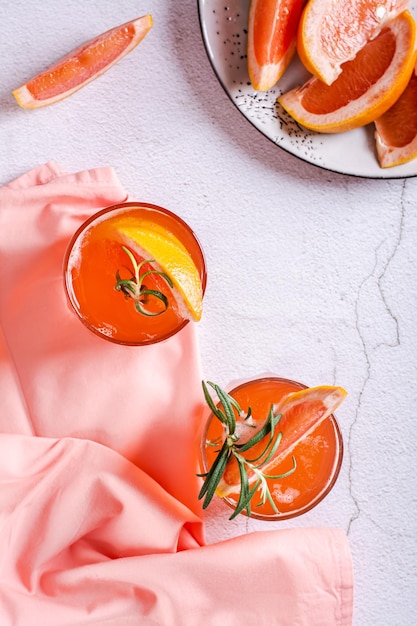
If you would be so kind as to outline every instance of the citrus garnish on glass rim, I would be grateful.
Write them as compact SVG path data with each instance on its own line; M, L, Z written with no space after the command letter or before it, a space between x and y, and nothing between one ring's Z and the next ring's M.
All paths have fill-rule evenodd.
M151 344L168 339L191 321L197 321L201 318L203 296L206 283L206 269L203 251L193 231L180 217L161 207L147 203L128 202L109 207L98 212L85 221L74 234L68 246L64 260L64 282L69 304L76 315L92 332L115 343L137 346Z
M223 443L217 440L206 442L210 445L219 447L217 458L208 472L198 475L204 478L204 483L199 494L199 499L204 498L203 509L207 508L215 494L227 465L231 458L235 459L238 464L240 476L240 497L234 512L229 519L233 519L246 508L248 516L251 512L251 501L256 491L260 488L262 493L262 503L269 501L275 512L279 512L272 498L266 478L283 478L296 469L296 462L293 457L293 469L285 474L273 476L264 474L262 467L274 456L282 438L282 433L276 433L276 426L281 418L280 414L274 415L272 406L262 428L253 434L251 438L240 444L240 437L237 431L237 425L235 411L238 415L242 415L242 410L237 402L217 385L208 381L208 383L215 391L223 408L218 408L211 397L207 387L203 380L203 388L206 401L212 412L224 425L226 433ZM265 437L266 443L262 451L253 458L242 455L261 442ZM251 409L249 408L244 419L249 427L251 426ZM249 481L249 472L256 476L255 485L250 488Z
M264 519L273 516L277 519L283 514L278 509L281 501L275 493L282 481L283 489L287 482L291 491L306 480L309 485L307 493L300 493L294 507L289 508L285 504L286 516L307 510L321 499L332 488L340 467L341 453L331 442L335 420L332 414L348 394L341 386L319 386L310 388L284 379L266 378L248 382L236 388L229 394L213 383L207 383L219 397L218 405L211 397L207 385L203 383L204 396L211 411L207 433L203 442L203 453L205 473L201 475L205 481L198 496L204 500L203 508L207 507L215 494L235 508L232 518L241 512ZM315 474L307 479L304 466L307 457L311 463L316 454L313 441L317 439L315 432L319 433L318 440L324 438L329 445L329 454L323 450L313 464ZM329 431L324 423L331 416ZM301 465L293 458L299 452ZM265 513L265 502L269 508L272 513ZM300 479L295 479L300 471Z
M164 226L145 220L135 222L127 217L121 216L114 226L118 234L129 249L134 251L142 258L150 256L154 259L155 266L164 276L168 276L172 285L172 290L184 318L199 321L202 314L202 308L203 294L201 278L197 267L190 253L177 237Z

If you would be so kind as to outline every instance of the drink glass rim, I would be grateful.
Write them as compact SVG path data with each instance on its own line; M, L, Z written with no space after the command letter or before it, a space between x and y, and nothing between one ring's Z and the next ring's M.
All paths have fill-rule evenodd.
M316 507L329 493L335 485L341 469L344 453L344 447L342 434L338 421L332 412L326 419L330 420L334 429L336 444L336 449L334 462L332 471L325 486L315 498L310 502L296 510L275 514L267 515L251 510L250 517L244 509L239 515L243 515L252 519L270 522L289 520L304 514ZM227 392L231 395L243 388L256 384L266 382L292 384L300 389L307 389L308 385L283 377L269 375L249 379L234 386ZM206 436L212 420L216 418L211 411L205 423L201 443L201 462L204 473L209 469L205 453L206 449ZM228 507L232 509L236 509L236 501L227 497L221 498Z
M207 283L207 268L204 251L196 234L186 221L172 211L158 205L151 203L139 201L130 201L111 205L99 210L82 222L70 239L66 248L63 260L63 274L66 297L71 309L86 328L101 338L114 344L140 347L138 346L152 345L166 340L175 335L187 325L191 320L185 319L176 327L171 331L155 338L137 341L122 340L108 336L100 332L87 322L79 313L73 301L68 282L68 263L74 246L79 238L93 222L109 213L125 209L148 209L165 215L169 218L178 223L193 239L200 257L202 270L201 275L202 291L204 296Z

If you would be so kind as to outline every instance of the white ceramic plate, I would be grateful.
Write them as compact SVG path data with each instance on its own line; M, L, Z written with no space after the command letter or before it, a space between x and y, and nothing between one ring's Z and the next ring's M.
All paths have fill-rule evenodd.
M198 0L199 17L204 42L208 56L219 81L232 101L247 120L276 145L299 158L316 166L339 173L370 178L403 178L417 176L417 159L403 165L384 169L380 168L376 158L372 125L349 132L332 135L314 133L301 128L276 102L277 97L282 93L304 82L308 75L296 57L278 84L267 92L256 92L251 86L247 70L246 47L246 34L249 0ZM411 2L410 9L417 20L417 2Z

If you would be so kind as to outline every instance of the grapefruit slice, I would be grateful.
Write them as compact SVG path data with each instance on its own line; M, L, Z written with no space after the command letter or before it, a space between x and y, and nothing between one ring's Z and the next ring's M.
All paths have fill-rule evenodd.
M417 157L417 65L405 90L391 108L379 118L375 122L376 131L375 136L377 154L380 166L385 168L403 164Z
M309 0L302 14L297 35L297 51L302 62L309 71L327 84L332 84L341 73L343 64L353 59L366 43L377 36L389 21L401 13L410 4L410 0L342 0Z
M414 68L416 56L415 46L416 34L416 24L410 12L406 11L389 22L376 38L366 44L358 53L354 59L343 64L343 70L337 80L330 85L324 83L316 77L310 78L302 87L297 87L281 96L278 101L293 118L303 126L316 132L331 133L346 131L363 126L375 120L388 110L399 97L406 87Z
M306 0L251 0L249 9L247 51L249 77L255 90L265 91L272 87L284 73L295 53L296 45L296 34L301 11Z
M274 415L282 415L277 425L275 438L282 432L281 441L274 456L260 468L264 474L271 474L275 468L292 452L297 444L308 435L338 408L348 394L342 387L334 386L317 386L290 393L282 399L274 409ZM239 466L235 457L231 455L215 493L222 498L234 493L239 493L241 487ZM246 452L240 453L246 458L250 459L258 456L264 450L268 439L268 434ZM253 415L250 428L246 427L251 438L262 427L264 421L256 420ZM249 486L256 480L256 475L248 469ZM239 416L238 420L243 424L245 416ZM243 436L238 442L244 441Z
M167 274L172 281L174 286L173 292L180 309L183 318L199 321L202 315L203 289L200 274L189 252L176 236L164 227L153 222L144 220L139 223L136 219L133 223L129 218L121 218L115 225L117 233L127 247L134 251L143 259L153 259L156 263L152 263L158 270Z
M75 49L44 71L13 91L14 96L21 107L32 109L43 107L64 99L80 89L101 75L132 50L146 35L152 27L152 15L146 15L107 31Z

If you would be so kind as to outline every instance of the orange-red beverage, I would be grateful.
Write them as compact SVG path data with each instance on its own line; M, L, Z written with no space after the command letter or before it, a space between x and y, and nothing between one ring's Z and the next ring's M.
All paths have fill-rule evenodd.
M148 241L156 237L161 248L159 239L171 245L172 239L189 256L200 281L200 289L204 291L206 280L206 271L204 257L200 244L190 227L180 218L167 210L148 203L125 203L110 207L99 212L86 221L73 236L67 251L64 264L65 285L69 301L73 309L85 326L98 335L113 342L130 345L143 345L165 340L185 326L191 317L165 277L155 270L153 255L145 254L140 248L141 240L129 246L126 242L126 232L144 233ZM133 280L136 266L140 266L143 293L140 298L140 312L136 307L136 302L123 284Z
M258 489L251 502L251 517L264 520L282 520L297 516L316 506L329 492L335 483L341 466L343 454L343 444L340 430L335 417L331 414L309 434L299 442L287 457L273 469L273 475L289 474L279 479L267 479L270 493L279 513L276 512L268 501L261 505L261 494ZM280 378L268 377L247 382L229 392L245 413L251 407L253 416L258 420L265 420L272 405L276 405L285 395L307 387L296 382ZM203 465L206 472L212 465L220 448L209 444L224 439L224 428L221 422L211 414L208 420L206 430L203 436ZM240 494L230 494L222 499L235 509ZM297 463L294 470L294 457Z

